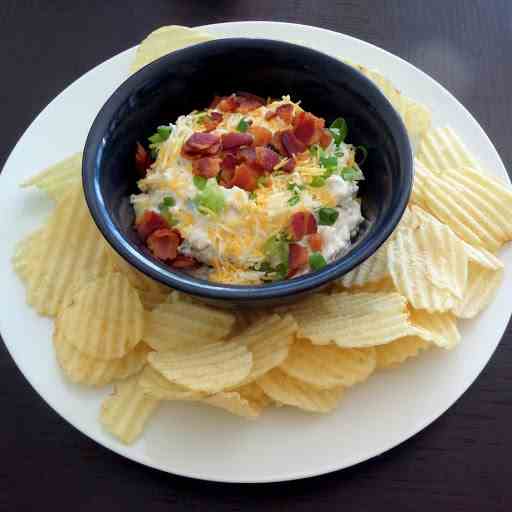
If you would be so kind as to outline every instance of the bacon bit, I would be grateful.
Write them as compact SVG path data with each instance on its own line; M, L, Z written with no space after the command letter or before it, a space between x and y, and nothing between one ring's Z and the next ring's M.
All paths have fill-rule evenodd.
M291 271L299 269L307 264L308 260L308 252L306 248L299 244L291 243L289 246L289 253L288 266Z
M233 93L232 95L225 97L221 98L216 106L218 109L224 112L234 112L238 109L239 104L235 95Z
M219 184L224 187L227 188L232 188L233 186L233 178L235 173L235 169L229 169L225 168L227 169L222 169L219 175Z
M178 254L171 264L171 267L179 269L189 269L198 268L200 265L198 261L192 257L180 254Z
M317 252L321 251L323 244L323 240L320 234L318 233L313 233L315 234L311 234L308 238L308 244L311 249L313 252Z
M224 149L229 149L236 148L242 146L250 146L253 142L253 136L248 133L230 132L222 135L222 145Z
M286 163L279 169L282 170L284 172L288 173L292 173L295 168L296 164L296 160L293 158L289 158Z
M320 135L319 143L321 147L325 149L329 146L331 142L333 137L332 136L328 129L323 128Z
M246 148L241 148L238 152L238 157L240 161L248 163L254 163L256 160L256 151L254 147L244 147Z
M293 120L294 132L295 136L305 144L310 145L318 143L324 130L325 122L324 118L319 118L308 112L301 112L295 116Z
M148 238L146 244L155 257L161 260L174 260L177 255L177 249L181 242L181 237L178 231L166 228L155 230Z
M272 149L264 147L257 147L255 150L256 158L256 162L264 171L269 172L279 163L279 156Z
M235 95L239 105L237 111L244 114L256 109L264 105L266 101L262 98L253 94L244 92L239 92Z
M270 143L272 139L272 132L264 127L258 126L252 126L249 128L249 132L254 138L253 144L255 147L260 146L264 146Z
M276 115L282 119L285 122L289 124L292 122L293 116L294 106L290 103L286 103L288 104L283 104L277 107L276 111Z
M277 112L275 110L273 111L270 110L266 112L264 117L266 121L267 120L270 120L276 117L277 116Z
M238 163L238 160L235 154L231 152L227 152L223 154L223 156L222 161L220 166L222 170L230 170L234 171L235 168Z
M313 234L317 232L317 224L316 220L314 216L311 212L307 211L295 212L292 216L291 215L289 230L291 236L294 241L298 241L302 240L305 235L309 235Z
M167 228L169 227L167 222L162 216L155 212L147 210L149 211L145 211L141 218L136 222L135 228L138 234L142 241L146 241L149 235L155 231L162 228Z
M217 112L212 112L204 117L202 123L205 132L209 132L214 130L221 123L223 119L223 115L221 113Z
M257 173L250 165L243 163L236 167L234 175L231 181L231 186L236 186L250 192L257 188Z
M194 161L193 164L193 174L207 178L211 178L216 176L220 171L221 158L212 157L205 157Z
M151 165L153 161L148 151L138 142L136 144L135 165L138 175L145 178L147 170Z
M205 132L195 132L186 141L182 148L181 153L184 158L192 160L206 156L212 156L219 152L221 145L221 139L219 135Z
M308 235L314 234L316 233L318 229L317 227L317 223L316 219L312 213L308 211L304 211L305 219L305 234Z
M290 129L291 130L285 130L281 132L281 139L282 145L286 151L286 155L290 157L297 153L301 153L306 150L306 145L299 139L295 136L294 132Z

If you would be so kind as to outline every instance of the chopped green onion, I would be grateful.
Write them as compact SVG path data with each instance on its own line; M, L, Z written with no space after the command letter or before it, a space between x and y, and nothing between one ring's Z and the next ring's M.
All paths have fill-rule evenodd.
M338 145L345 140L348 133L348 127L346 122L343 117L339 117L332 123L329 129L333 137L335 145Z
M318 188L324 186L326 181L326 178L323 176L314 176L312 180L309 185L312 187Z
M264 187L268 185L269 183L269 177L265 176L259 176L256 181L258 187Z
M236 128L238 132L246 132L249 128L251 124L250 121L248 121L243 118L239 121L239 122Z
M288 273L288 264L287 262L285 263L278 264L275 270L278 279L285 279Z
M331 156L327 157L323 156L321 157L320 158L320 165L326 169L326 170L332 174L337 168L338 162L336 156Z
M289 248L289 244L287 240L281 235L276 235L270 238L264 243L263 249L267 257L267 260L272 267L276 267L279 265L288 265Z
M167 208L171 208L171 207L175 206L176 203L173 197L169 196L165 196L162 202L162 205Z
M249 192L248 196L250 200L255 200L256 198L257 197L255 192L254 191L250 191L252 192Z
M225 197L222 191L218 185L215 179L207 180L206 186L195 196L194 201L200 212L219 214L225 207Z
M288 205L290 206L294 206L298 204L300 201L300 197L298 194L294 194L288 201Z
M333 208L324 207L319 209L318 213L319 219L319 225L333 225L337 220L339 215L339 211L337 209Z
M196 188L203 191L207 184L207 180L205 177L196 175L193 178L193 182Z
M173 129L169 126L160 126L157 128L157 132L150 136L148 139L150 143L149 147L150 149L152 158L155 159L157 158L158 154L159 145L169 138L169 137Z
M341 173L340 173L342 178L346 181L356 181L364 179L362 172L358 168L350 167L346 167L342 169Z
M314 157L319 158L322 156L323 156L323 151L321 147L317 144L313 145L309 148L310 155Z
M327 263L324 257L321 253L317 252L313 252L309 257L309 264L312 269L316 271L324 267Z
M160 126L157 128L157 132L160 136L162 142L168 139L171 133L171 127L169 126Z
M357 164L360 165L362 165L366 160L368 155L368 151L366 147L362 145L360 145L356 147L356 156L355 154ZM359 160L357 159L358 153L357 154L358 150L361 154L362 152L362 156Z

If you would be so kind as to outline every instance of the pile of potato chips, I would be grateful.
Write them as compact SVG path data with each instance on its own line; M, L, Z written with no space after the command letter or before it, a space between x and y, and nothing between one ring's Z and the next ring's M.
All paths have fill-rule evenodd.
M19 243L12 264L27 287L27 302L41 314L56 318L53 339L57 361L70 381L88 386L103 386L114 383L114 393L103 402L100 419L107 430L127 444L135 440L160 403L178 400L198 401L246 418L257 418L265 407L286 405L312 412L329 412L337 406L347 389L368 379L375 371L396 366L430 348L452 349L460 341L456 318L473 318L490 303L503 278L503 265L494 253L512 237L512 190L507 184L486 174L450 128L432 129L428 109L399 93L381 74L356 66L382 89L404 120L416 150L414 190L407 211L393 235L374 255L326 291L312 295L299 303L270 310L233 311L213 308L147 278L113 252L99 233L86 206L80 181L81 154L74 155L23 184L37 186L56 202L47 224ZM164 27L151 34L139 47L133 71L166 53L211 37L183 27Z

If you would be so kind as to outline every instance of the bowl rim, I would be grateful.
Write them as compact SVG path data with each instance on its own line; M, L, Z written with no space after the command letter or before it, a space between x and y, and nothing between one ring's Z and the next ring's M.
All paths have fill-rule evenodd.
M407 131L401 118L389 101L375 84L356 69L342 61L320 51L296 44L277 40L243 37L234 37L208 41L177 50L148 64L126 79L110 96L96 115L86 138L82 167L82 182L86 202L95 223L105 239L118 255L129 264L149 277L171 288L206 299L252 303L303 294L325 285L347 273L370 257L389 237L402 217L411 195L414 172L412 149ZM393 137L401 164L405 171L398 199L386 225L366 238L353 250L317 271L307 273L299 277L262 285L235 285L212 282L192 277L184 272L175 272L171 268L150 259L140 250L132 245L123 235L107 212L99 181L100 148L104 142L105 128L127 98L140 88L149 78L165 73L174 60L185 58L196 59L201 57L201 52L212 47L232 49L233 45L254 47L255 42L261 47L279 46L284 50L293 48L313 57L326 59L366 87L365 96L372 105L379 103L393 134L399 134Z

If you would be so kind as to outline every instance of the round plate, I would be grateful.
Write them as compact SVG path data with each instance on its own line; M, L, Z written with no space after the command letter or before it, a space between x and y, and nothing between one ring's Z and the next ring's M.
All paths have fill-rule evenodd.
M4 222L0 224L0 269L3 284L0 299L0 330L13 359L32 386L54 410L83 433L125 457L168 472L207 480L233 482L271 482L314 476L347 467L375 456L404 441L431 423L458 399L476 378L495 350L510 317L512 281L512 252L509 248L500 254L508 266L504 282L491 306L475 320L461 323L462 341L454 351L433 350L393 371L378 373L367 382L348 391L338 410L327 416L312 415L285 407L266 411L258 421L249 421L233 417L222 411L191 403L169 403L161 408L140 440L127 448L101 429L98 418L101 400L110 391L86 389L67 382L57 367L51 342L52 320L39 316L26 305L23 286L11 268L10 259L16 242L38 226L52 205L35 190L19 190L18 184L32 174L82 148L90 125L101 106L126 77L135 49L130 49L99 65L71 85L48 105L26 131L9 157L0 179L0 201ZM265 22L239 22L201 27L213 35L275 38L303 44L380 70L406 94L427 104L434 112L435 124L450 124L490 171L506 178L506 171L495 149L482 129L465 108L439 84L413 66L381 49L346 35L308 26Z

